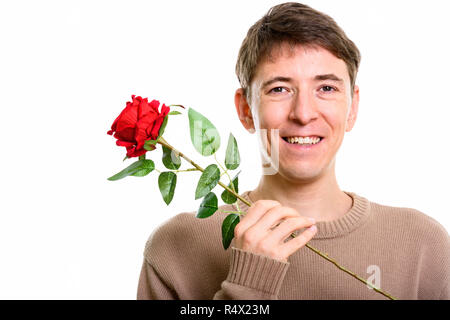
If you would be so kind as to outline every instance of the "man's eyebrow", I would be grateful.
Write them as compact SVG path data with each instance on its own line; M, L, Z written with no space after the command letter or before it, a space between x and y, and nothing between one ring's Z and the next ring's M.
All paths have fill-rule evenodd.
M262 89L270 85L275 82L291 82L292 80L291 78L287 77L280 76L276 76L264 82L261 87Z
M330 80L340 82L344 82L343 79L342 79L338 77L334 74L324 74L322 75L316 75L314 78L314 80L319 81L326 80Z

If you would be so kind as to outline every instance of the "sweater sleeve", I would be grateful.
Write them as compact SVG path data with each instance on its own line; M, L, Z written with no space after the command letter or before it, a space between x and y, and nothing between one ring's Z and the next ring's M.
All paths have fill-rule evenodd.
M220 290L214 295L213 299L218 300L274 300L278 299L278 295L285 276L289 266L289 262L282 262L271 258L256 254L232 247L231 260L229 272L226 280L222 282Z
M450 238L445 228L437 221L430 217L424 217L428 220L422 224L427 227L421 232L422 236L420 238L421 250L419 254L420 258L420 272L419 274L420 280L418 296L419 299L431 299L450 300Z
M176 295L172 289L165 283L157 273L155 269L144 258L138 283L137 300L173 300L178 299Z

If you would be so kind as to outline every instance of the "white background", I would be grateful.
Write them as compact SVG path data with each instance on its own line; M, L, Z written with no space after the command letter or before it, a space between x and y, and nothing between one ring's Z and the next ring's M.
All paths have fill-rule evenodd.
M133 93L169 104L183 104L204 114L217 126L223 141L217 157L222 160L229 132L236 136L242 155L240 191L252 189L258 184L260 159L255 135L248 134L238 121L233 102L233 94L238 85L234 70L238 49L249 27L278 1L82 1L0 1L0 12L1 193L0 210L0 299L135 299L145 241L156 226L178 213L196 210L201 200L194 200L194 187L199 173L180 173L173 202L167 207L158 191L156 171L145 178L131 177L115 182L105 180L132 162L122 162L125 153L106 132ZM356 126L345 138L337 159L337 174L341 189L355 192L373 201L388 205L415 208L434 218L450 231L449 180L449 133L450 100L448 87L450 70L448 1L329 1L305 1L305 3L333 17L360 49L363 59L357 81L361 91L360 109ZM165 136L167 140L203 165L211 164L214 159L201 157L192 147L188 135L187 115L171 117ZM159 150L150 155L162 169Z

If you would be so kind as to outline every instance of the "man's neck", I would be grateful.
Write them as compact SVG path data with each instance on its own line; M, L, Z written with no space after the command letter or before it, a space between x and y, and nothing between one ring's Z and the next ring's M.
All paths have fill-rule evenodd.
M319 221L329 221L337 219L346 214L352 208L352 198L339 189L333 169L333 173L309 183L301 184L293 184L277 175L263 175L257 188L250 192L249 196L252 202L263 199L268 200L275 200L279 202L284 206L290 207L295 209L303 216L312 217Z

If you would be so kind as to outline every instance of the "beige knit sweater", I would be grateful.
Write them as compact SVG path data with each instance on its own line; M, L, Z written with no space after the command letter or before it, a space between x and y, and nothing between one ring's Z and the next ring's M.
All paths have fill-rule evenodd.
M195 212L178 214L156 229L151 235L145 247L143 263L138 285L137 299L337 299L387 299L304 246L290 257L287 263L234 248L234 239L226 252L222 247L221 234L221 224L226 215L222 210L236 210L230 205L222 205L214 215L205 219L195 218ZM450 299L450 238L444 227L432 218L414 209L385 206L372 202L354 193L344 191L353 198L353 205L349 212L338 220L317 222L318 232L309 244L327 254L340 264L398 299ZM238 199L241 211L247 211L248 207ZM247 201L249 190L241 194Z

